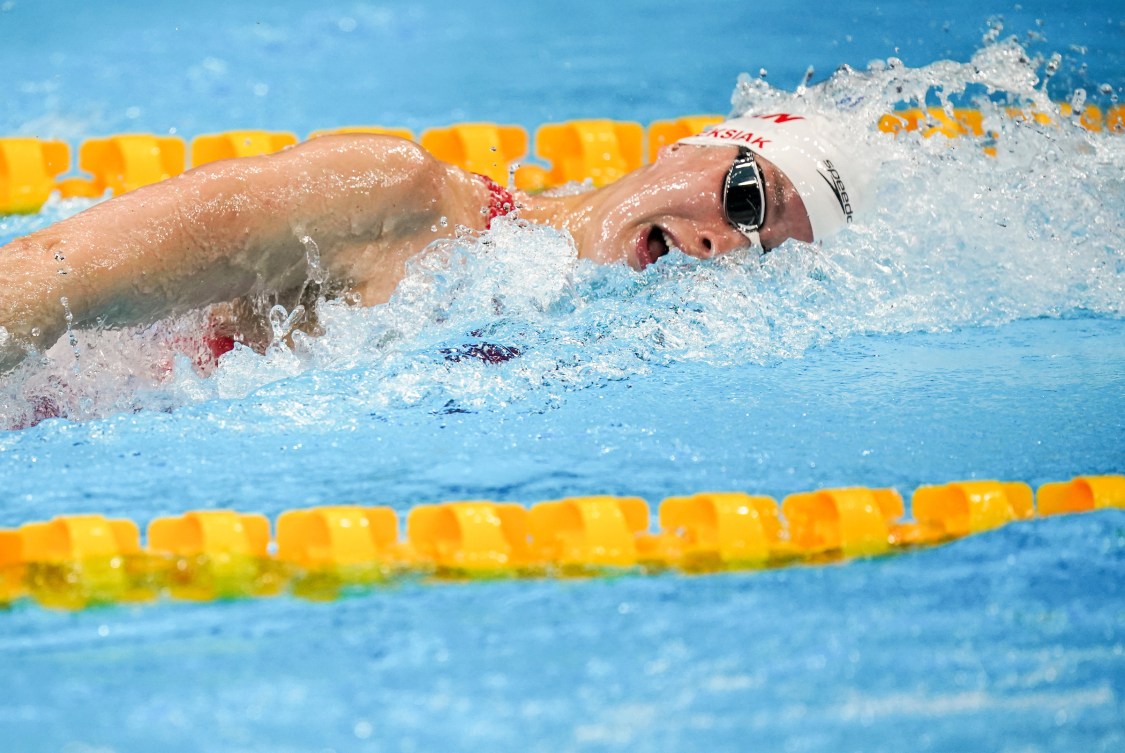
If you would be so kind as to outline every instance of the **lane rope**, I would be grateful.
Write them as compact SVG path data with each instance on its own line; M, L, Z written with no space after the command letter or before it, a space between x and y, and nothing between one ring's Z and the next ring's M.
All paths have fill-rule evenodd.
M77 166L73 162L71 145L65 141L27 137L0 138L0 214L36 213L55 191L63 198L116 195L178 175L186 169L226 158L257 156L276 152L299 142L296 133L255 130L238 130L194 136L190 144L176 135L122 134L84 140L77 146ZM520 164L528 158L529 136L521 126L490 123L466 123L425 130L416 141L441 160L525 191L538 191L575 181L604 186L655 158L661 148L724 120L720 115L693 115L652 122L646 130L640 123L605 119L578 120L540 125L535 132L534 159L543 164ZM986 152L996 155L997 133L987 130L985 115L973 108L935 108L901 110L883 115L876 125L881 132L896 135L917 132L927 138L938 135L979 140ZM1075 122L1092 132L1125 133L1125 105L1115 105L1104 111L1092 104L1076 113L1069 103L1060 103L1053 113L1008 108L1007 117L1039 128ZM415 139L408 129L373 126L357 126L315 131L308 138L343 133L373 133Z
M286 593L317 599L333 598L350 588L416 580L572 577L674 570L689 573L748 570L876 556L937 545L1030 518L1125 507L1125 475L1101 475L1044 484L1035 492L1025 483L975 480L917 487L911 498L912 521L906 519L903 497L894 489L857 487L794 493L777 502L773 497L735 492L710 492L664 499L657 510L658 530L651 530L649 504L639 497L593 496L542 502L531 506L485 501L459 501L415 506L406 513L404 536L396 510L381 506L339 505L284 511L272 522L263 515L226 510L198 510L149 522L143 546L136 522L90 514L65 516L0 531L0 605L30 599L44 606L77 610L98 604L150 602L163 598L202 600L271 596Z

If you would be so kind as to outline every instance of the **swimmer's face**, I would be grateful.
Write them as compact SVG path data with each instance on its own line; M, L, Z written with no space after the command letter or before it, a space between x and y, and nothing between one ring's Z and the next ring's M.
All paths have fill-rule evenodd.
M739 152L737 147L694 146L677 144L665 149L657 161L626 176L601 190L590 206L587 229L579 243L579 256L603 263L626 263L635 269L643 269L668 252L671 245L696 258L712 258L749 245L747 238L728 221L723 208L723 187L726 176ZM762 173L767 213L759 235L765 250L773 248L790 238L811 242L813 235L805 207L790 180L768 160L758 157L757 161Z

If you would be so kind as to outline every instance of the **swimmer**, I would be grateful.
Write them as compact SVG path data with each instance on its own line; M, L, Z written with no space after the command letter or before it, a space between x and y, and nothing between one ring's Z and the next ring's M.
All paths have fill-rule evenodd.
M753 245L767 251L792 238L808 242L824 238L850 223L863 186L856 160L830 139L830 124L817 116L774 113L738 117L665 148L657 160L600 189L569 195L511 193L487 179L439 161L413 142L382 136L357 134L319 137L270 156L233 159L201 166L169 180L121 195L0 248L0 372L9 371L32 351L44 351L70 328L117 327L141 324L214 305L225 340L261 344L262 315L249 302L271 299L292 308L308 293L312 257L326 284L313 286L316 294L348 294L361 305L386 302L405 274L407 262L437 239L452 237L458 225L483 231L495 217L516 209L522 219L555 227L571 235L580 258L644 269L675 248L692 257L708 259Z

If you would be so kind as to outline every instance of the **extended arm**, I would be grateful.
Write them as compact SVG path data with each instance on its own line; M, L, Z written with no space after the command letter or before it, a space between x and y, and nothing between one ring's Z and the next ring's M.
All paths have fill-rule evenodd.
M404 261L439 235L430 230L440 216L474 226L472 204L479 191L468 176L437 161L411 142L376 136L323 137L275 155L224 161L192 170L176 178L123 195L0 248L0 328L0 372L18 363L28 346L49 347L65 330L67 308L75 326L144 324L169 315L258 292L285 291L300 285L309 273L305 237L316 243L325 273L357 290L368 304L385 299L401 276Z

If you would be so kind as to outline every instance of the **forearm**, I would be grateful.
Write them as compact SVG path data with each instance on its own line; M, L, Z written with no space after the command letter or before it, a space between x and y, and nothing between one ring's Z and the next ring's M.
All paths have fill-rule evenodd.
M150 322L170 314L243 295L257 284L281 284L296 272L268 250L258 259L251 258L269 242L262 227L252 228L256 212L243 187L215 185L220 178L196 174L121 196L0 249L0 325L6 329L7 341L1 345L0 368L8 368L22 357L22 350L48 348L69 326L117 326ZM227 205L244 209L246 224L238 230L235 208L220 217L217 207ZM196 205L185 213L186 202L195 199Z

